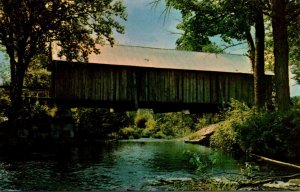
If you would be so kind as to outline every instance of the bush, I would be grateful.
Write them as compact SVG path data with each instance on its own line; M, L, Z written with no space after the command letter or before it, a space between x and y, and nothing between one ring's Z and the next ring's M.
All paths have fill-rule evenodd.
M185 136L185 135L190 134L193 130L195 123L195 119L192 115L188 114L184 114L183 112L171 113L153 114L152 110L143 109L139 109L135 114L131 113L127 114L134 119L134 125L127 127L123 128L119 133L120 137L125 139L132 138L138 138L142 137L149 138L153 137L154 138L159 138L168 139Z
M126 139L137 139L141 137L142 135L142 130L138 128L134 127L136 128L132 127L124 127L126 128L122 128L119 132L119 136L120 134L121 138Z
M164 134L159 134L162 135L166 135L173 138L185 136L191 133L194 129L195 122L191 116L191 115L183 113L184 112L174 112L172 113L157 114L156 116L157 124L157 130L162 132Z
M78 130L78 135L83 139L101 139L106 138L114 132L118 132L121 128L126 127L130 124L130 120L126 114L124 113L111 113L105 109L85 108L75 108L70 111L72 111L72 115L75 122L75 124Z
M214 147L219 148L224 151L231 152L236 152L241 150L246 153L254 153L278 159L288 159L290 160L300 158L299 150L300 146L300 109L299 105L295 105L292 109L284 113L276 111L277 112L272 112L265 110L260 111L248 108L245 104L234 101L231 104L231 109L226 114L226 120L220 124L219 129L214 134L211 139L211 146Z
M238 135L240 146L245 152L267 155L267 156L279 159L293 159L300 158L299 154L300 140L299 142L300 134L300 113L299 109L294 108L289 111L283 113L281 112L261 112L249 117L244 123L234 127Z
M154 119L153 112L151 110L143 109L139 109L137 112L135 117L134 120L135 127L139 128L154 129L156 124L156 121Z
M6 91L2 90L0 90L0 116L4 117L3 118L8 116L9 110L11 105L11 101L10 100L9 95Z
M240 148L239 145L237 137L238 137L235 127L243 123L248 117L252 115L254 110L249 108L246 104L238 102L239 101L232 100L231 102L231 106L225 113L225 121L221 122L219 126L219 127L216 131L212 136L211 138L210 145L215 148L218 148L226 152L238 152Z
M49 87L50 83L50 80L51 72L45 69L29 69L27 73L26 72L26 77L24 78L24 82L25 86L33 88L45 88Z
M46 105L42 105L37 101L36 101L31 110L31 114L33 118L48 118L50 117L49 110L50 112L50 108Z
M207 113L209 114L204 114L199 118L198 119L198 123L197 121L196 127L198 130L208 125L218 123L223 120L224 120L224 114L220 113L219 114Z

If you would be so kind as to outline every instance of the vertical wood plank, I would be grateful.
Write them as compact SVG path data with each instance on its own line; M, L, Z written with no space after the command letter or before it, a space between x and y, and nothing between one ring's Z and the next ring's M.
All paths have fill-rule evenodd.
M204 77L203 81L204 85L204 103L210 103L210 75L208 74L204 74L203 78Z

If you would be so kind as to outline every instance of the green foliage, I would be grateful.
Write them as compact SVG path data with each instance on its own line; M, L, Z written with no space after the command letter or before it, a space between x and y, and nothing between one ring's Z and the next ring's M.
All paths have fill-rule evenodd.
M11 1L0 1L0 44L5 48L10 60L11 84L13 88L11 96L12 106L12 120L17 117L22 105L22 89L25 74L28 68L37 55L50 53L49 46L55 44L59 47L56 51L58 52L58 56L65 56L67 60L87 61L89 53L101 53L97 44L103 44L107 43L114 44L113 32L124 33L124 27L118 22L121 20L126 20L125 8L121 1L110 0L100 1L66 0L61 1L51 0L35 0L17 1L13 0Z
M24 79L24 85L31 88L49 88L50 86L50 84L51 72L46 69L49 68L50 64L49 57L45 54L47 53L41 53L43 54L36 55L30 63L30 64Z
M125 139L132 138L139 138L143 137L148 138L161 138L165 139L176 138L180 137L185 136L194 131L195 119L192 115L188 114L184 114L183 112L172 113L168 113L154 114L152 110L143 109L139 109L136 113L128 113L129 117L135 122L128 127L122 128L119 132L120 137Z
M0 17L0 26L4 29L0 31L1 35L1 44L8 50L16 52L24 52L24 59L29 61L37 54L43 52L49 47L48 40L55 39L62 46L61 55L66 55L68 59L86 59L87 55L92 51L96 51L95 44L108 42L113 44L113 37L112 35L114 30L121 33L124 32L124 28L117 22L117 18L126 19L125 7L123 6L121 1L105 0L107 1L53 1L43 0L39 1L33 0L27 1L3 1L0 5L0 12L2 13ZM15 56L21 56L19 53ZM20 42L15 44L12 42ZM10 52L10 57L13 57ZM81 52L84 54L79 54Z
M196 124L196 128L199 129L200 129L208 125L217 123L223 120L224 120L223 114L221 113L216 114L210 113L206 114L203 114L200 118L199 116L198 121Z
M246 178L252 176L253 172L255 171L259 171L260 168L258 168L260 167L254 164L249 162L245 162L245 166L240 169L241 174L245 176Z
M48 118L50 117L49 113L50 109L51 108L46 105L43 105L38 102L40 101L36 101L31 110L31 114L33 118Z
M150 129L154 129L156 124L155 120L154 119L153 112L151 110L143 109L139 109L136 114L135 118L134 119L134 123L136 127L141 128Z
M169 0L165 0L168 7L171 7L181 11L183 17L182 22L176 27L183 32L182 36L176 41L178 49L192 50L197 51L210 51L218 53L223 50L214 45L210 40L210 37L216 36L220 36L224 42L231 45L234 44L233 39L240 41L248 40L252 38L250 34L251 27L254 23L254 16L256 6L253 6L253 1L230 1L226 0L222 1L215 1L207 0L195 1ZM255 5L259 4L257 1ZM159 0L153 2L159 2ZM210 48L205 48L207 46Z
M239 142L240 146L243 150L247 152L266 155L272 158L281 159L292 159L299 158L299 148L300 144L299 140L300 136L300 108L294 108L290 110L285 112L258 112L251 116L242 124L236 126L235 129L238 135Z
M24 82L25 86L32 88L48 88L50 85L50 80L51 72L45 69L36 69L34 70L29 70L25 77Z
M126 139L131 138L139 138L143 137L147 138L151 137L155 134L156 128L155 130L156 122L152 110L143 109L139 109L136 113L133 113L129 114L129 117L133 119L133 125L130 127L126 127L120 130L120 132L119 132L121 137Z
M300 96L294 96L296 97L292 97L291 100L292 104L294 107L295 108L300 107Z
M78 135L83 139L100 139L107 138L110 134L114 132L118 132L121 128L126 127L130 124L130 121L128 117L125 113L112 113L106 110L107 109L84 108L76 108L71 110L72 112L73 118L78 131ZM131 130L127 130L128 133Z
M157 129L161 131L164 135L166 135L170 137L176 138L180 137L185 136L191 133L194 127L194 121L191 115L183 113L184 112L172 112L174 113L170 113L158 114L156 115L157 127Z
M211 146L214 147L219 148L224 151L231 152L238 152L241 150L247 153L252 153L264 155L278 159L296 159L300 157L299 149L300 145L299 139L300 137L300 106L298 102L290 110L283 113L278 111L273 112L262 110L251 109L244 104L239 102L233 101L230 110L226 112L226 120L220 124L219 128L211 138Z
M252 115L254 110L250 109L246 104L238 102L239 101L232 100L230 106L231 104L231 106L225 114L225 118L226 120L222 122L219 126L219 129L212 135L210 143L212 147L218 148L224 151L228 152L232 152L239 149L239 146L237 138L238 136L236 130L235 132L235 127L238 125L243 123L248 117Z
M298 17L295 17L294 21L290 23L290 26L288 30L289 34L289 47L290 45L289 52L290 63L292 66L292 70L295 75L295 79L300 85L300 49L299 51L300 43L300 32L299 34L300 28L300 14L298 14Z
M142 137L142 129L135 127L124 127L126 128L122 128L119 132L119 136L121 136L121 138L126 139L137 139Z
M213 53L218 53L216 54L220 53L224 53L224 50L219 46L215 43L210 43L210 44L203 46L202 51L202 52Z
M201 173L205 173L208 167L209 169L211 162L209 162L207 157L205 156L200 156L194 153L190 154L190 157L191 155L189 162L189 163L193 165L195 168L196 166L196 172Z
M8 115L11 104L10 97L9 99L9 94L5 91L1 89L0 90L0 122L2 118L3 119L7 119L6 118Z

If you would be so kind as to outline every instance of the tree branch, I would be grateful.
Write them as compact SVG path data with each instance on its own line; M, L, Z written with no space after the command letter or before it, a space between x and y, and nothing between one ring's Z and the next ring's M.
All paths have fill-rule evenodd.
M246 43L246 41L243 41L235 44L231 44L226 46L221 50L224 51L229 48L237 46L242 45Z
M271 159L266 157L260 156L255 154L251 154L251 156L255 157L261 160L265 161L279 165L288 167L295 168L300 170L300 166L298 165L293 164L280 161Z

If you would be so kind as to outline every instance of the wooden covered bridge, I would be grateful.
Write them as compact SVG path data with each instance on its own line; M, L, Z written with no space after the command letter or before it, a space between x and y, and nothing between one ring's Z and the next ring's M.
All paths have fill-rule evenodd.
M225 54L215 54L162 49L128 46L105 46L101 48L101 55L91 54L88 63L74 62L68 62L63 58L59 58L55 52L53 53L52 80L51 96L55 98L56 103L76 107L80 106L89 107L106 107L113 108L117 110L129 110L139 108L151 108L158 111L173 111L186 109L206 112L218 110L218 108L229 102L231 98L246 102L250 105L253 103L254 94L253 81L253 75L249 59L245 56ZM270 85L267 90L267 95L271 96L271 75L267 75L266 84Z

